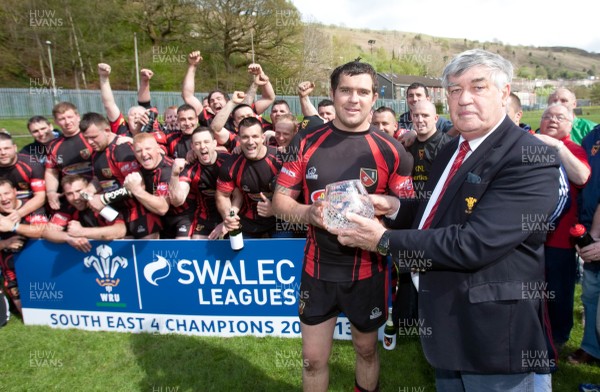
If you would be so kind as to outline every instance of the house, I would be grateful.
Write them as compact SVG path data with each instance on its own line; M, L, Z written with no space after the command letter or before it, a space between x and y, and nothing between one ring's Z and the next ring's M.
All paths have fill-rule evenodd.
M441 78L435 78L426 76L400 75L393 73L378 73L378 81L380 98L398 100L404 100L406 96L406 90L409 85L415 82L421 83L427 87L432 102L435 103L441 102L446 108L446 95L441 83Z

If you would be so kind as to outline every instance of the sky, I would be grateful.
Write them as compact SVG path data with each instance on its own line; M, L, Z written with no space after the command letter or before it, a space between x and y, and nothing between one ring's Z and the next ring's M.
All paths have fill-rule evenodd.
M327 25L332 24L352 28L367 28L371 29L420 33L440 37L485 41L500 41L505 44L529 46L565 46L579 48L591 52L600 53L600 30L597 26L600 16L588 0L549 1L529 0L359 0L291 0L302 15L304 21L315 20Z

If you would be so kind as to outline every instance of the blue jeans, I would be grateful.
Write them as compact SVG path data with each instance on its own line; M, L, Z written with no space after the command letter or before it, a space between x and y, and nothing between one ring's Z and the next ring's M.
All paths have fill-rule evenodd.
M600 291L600 269L584 268L583 276L581 300L584 307L584 311L585 323L583 337L581 347L587 353L597 358L600 358L600 344L596 329L598 318Z
M549 298L547 302L548 308L548 312L552 333L553 342L557 345L562 345L569 340L571 330L573 326L573 316L575 284L577 272L577 263L575 250L550 247L545 247L545 264L547 288L549 294Z
M468 372L453 371L440 369L435 369L436 381L436 390L439 392L534 392L534 373L500 374L480 374Z

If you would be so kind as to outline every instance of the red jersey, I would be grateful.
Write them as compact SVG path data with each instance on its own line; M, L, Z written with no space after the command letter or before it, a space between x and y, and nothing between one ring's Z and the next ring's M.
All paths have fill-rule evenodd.
M390 194L405 198L413 196L412 179L410 175L412 168L412 160L400 159L406 152L397 140L382 132L370 130L362 132L345 132L338 129L330 122L315 130L306 132L301 137L296 137L288 149L296 154L295 159L287 158L276 183L282 186L299 191L303 194L305 204L311 204L315 201L323 198L326 185L337 181L359 179L369 193L376 194ZM322 229L309 225L303 268L310 275L318 279L335 282L346 282L370 278L386 268L386 260L379 254L341 245L335 236Z

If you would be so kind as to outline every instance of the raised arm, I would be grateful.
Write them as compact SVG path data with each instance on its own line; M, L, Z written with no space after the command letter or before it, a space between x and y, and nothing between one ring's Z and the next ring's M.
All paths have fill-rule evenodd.
M203 60L200 54L200 51L193 51L188 56L188 68L186 73L184 77L182 88L182 97L185 103L191 105L196 111L198 115L202 112L202 102L194 95L195 85L195 78L196 70L200 62Z
M265 112L275 99L275 92L269 78L264 72L259 64L250 64L247 71L254 76L253 82L247 94L248 97L252 92L256 95L256 88L260 88L261 92L261 99L255 102L254 106L256 113L260 115ZM252 101L245 103L251 104Z
M317 110L312 103L309 98L309 96L314 89L315 85L309 81L305 81L298 84L298 93L300 100L301 109L304 117L315 116L319 114Z
M143 104L148 104L151 102L150 87L150 81L153 76L153 71L146 69L142 69L140 72L140 86L138 92L138 103L143 106Z
M110 85L109 76L111 72L111 68L110 65L103 63L98 63L98 72L99 76L101 97L107 116L108 120L112 122L116 121L119 117L121 113L115 101L111 86Z
M173 161L172 171L170 180L169 184L169 188L170 202L172 206L178 207L184 204L188 195L190 190L190 186L188 183L179 181L179 175L184 169L186 162L184 158L178 158Z
M224 127L228 120L234 108L239 104L243 103L246 94L240 91L235 91L232 96L232 97L220 111L216 114L211 123L210 127L214 134L216 140L219 145L225 145L229 139L230 132Z

